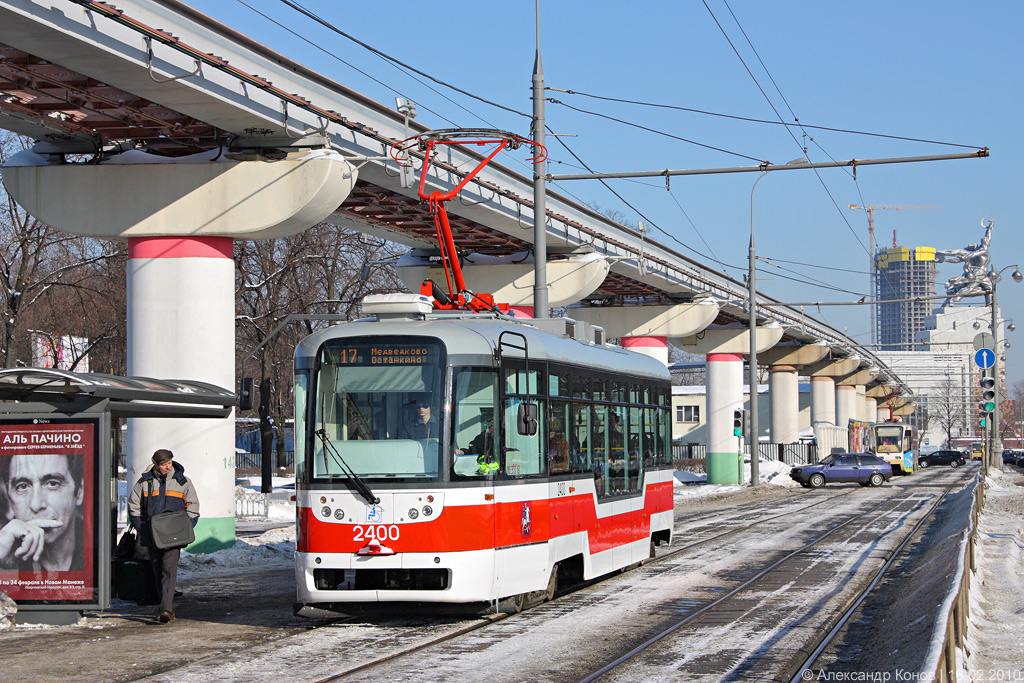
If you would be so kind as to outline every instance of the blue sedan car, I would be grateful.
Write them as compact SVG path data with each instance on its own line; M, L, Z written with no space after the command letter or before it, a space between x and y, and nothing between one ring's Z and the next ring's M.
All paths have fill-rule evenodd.
M827 456L816 464L793 467L790 473L791 478L808 488L817 488L833 482L856 482L864 486L880 486L892 477L892 467L885 461L873 455L864 453L838 453Z

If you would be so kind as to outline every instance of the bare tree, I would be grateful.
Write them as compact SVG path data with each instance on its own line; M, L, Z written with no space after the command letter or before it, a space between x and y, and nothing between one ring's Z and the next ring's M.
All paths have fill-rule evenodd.
M706 384L706 356L691 354L669 344L669 363L678 367L672 370L672 381L674 385L683 386L698 386Z
M967 418L964 393L960 384L948 376L940 382L935 392L929 395L927 410L929 417L944 434L946 438L945 446L950 447L953 442L954 432L966 429L967 425Z
M397 258L398 246L382 241L375 241L330 223L321 223L307 231L287 238L235 243L237 316L236 343L239 357L243 358L258 346L263 345L253 358L257 367L239 368L239 372L257 370L263 387L270 390L270 396L260 396L263 409L261 425L265 437L272 422L283 428L293 411L293 375L292 360L295 347L303 337L329 323L307 319L281 330L273 338L269 336L288 314L333 314L352 319L358 316L360 303L367 294L403 290L400 281L384 267L369 268L368 278L361 277L363 269L372 262ZM285 430L279 427L275 432L278 466L282 466L285 450Z
M92 368L113 372L124 372L125 301L124 247L114 243L68 234L47 226L26 213L4 192L0 206L0 363L4 367L33 364L33 344L49 345L54 358L58 349L72 355L63 362L64 367L76 368L87 354L95 360ZM25 148L29 141L9 133L0 133L0 163L4 163L15 153ZM71 336L83 340L81 344L66 344Z

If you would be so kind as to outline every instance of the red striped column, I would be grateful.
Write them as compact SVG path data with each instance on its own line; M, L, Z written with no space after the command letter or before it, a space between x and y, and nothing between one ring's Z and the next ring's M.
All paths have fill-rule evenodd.
M622 348L648 356L660 361L668 367L668 348L667 337L661 336L631 336L621 338L621 344Z
M233 387L235 362L233 240L228 237L149 237L128 239L129 255L127 270L127 332L128 374L133 376L196 380L227 388ZM128 455L129 483L133 483L150 465L154 450L169 448L195 485L200 501L201 518L196 528L196 541L190 549L209 552L234 545L235 537L234 468L234 413L227 419L171 419L137 418L129 420Z
M533 310L534 310L532 306L510 306L510 310L514 317L521 318L533 318Z

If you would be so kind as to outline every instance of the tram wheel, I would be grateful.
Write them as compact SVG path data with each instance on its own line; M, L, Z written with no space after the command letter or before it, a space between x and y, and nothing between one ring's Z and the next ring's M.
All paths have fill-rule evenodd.
M498 611L505 614L519 614L523 609L525 604L526 594L520 593L505 598L499 601L498 606Z
M557 564L552 568L551 572L544 596L544 601L550 601L554 599L558 584L558 566ZM652 542L652 553L653 551L653 540Z

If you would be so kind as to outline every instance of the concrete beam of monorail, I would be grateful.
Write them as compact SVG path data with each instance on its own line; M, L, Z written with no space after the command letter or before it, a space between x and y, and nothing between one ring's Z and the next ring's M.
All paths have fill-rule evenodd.
M484 292L492 294L497 302L523 307L533 307L534 265L532 261L519 264L503 263L474 265L469 263L462 265L463 276L469 289L475 292ZM551 261L547 263L547 274L549 293L549 306L558 307L574 303L590 295L600 287L609 271L609 263L603 259ZM418 292L422 281L430 278L444 289L445 275L443 268L415 265L397 267L396 272L410 291Z
M684 337L699 332L711 324L718 315L720 305L710 300L696 302L670 305L620 306L581 306L572 308L568 313L572 317L603 328L608 338L643 337L664 337L671 338Z
M239 160L206 160L196 163L137 163L73 164L2 167L3 182L11 196L32 216L53 227L73 234L106 238L170 236L190 237L213 236L247 239L275 238L300 233L330 215L349 196L358 172L339 155L312 155L275 161ZM132 151L132 159L142 159L151 155Z
M704 355L713 354L737 354L748 355L750 350L749 338L749 329L737 327L735 328L708 328L696 335L685 336L680 339L674 339L673 343L681 347L685 352ZM784 328L780 327L760 327L756 329L756 353L760 354L775 346L783 336Z

